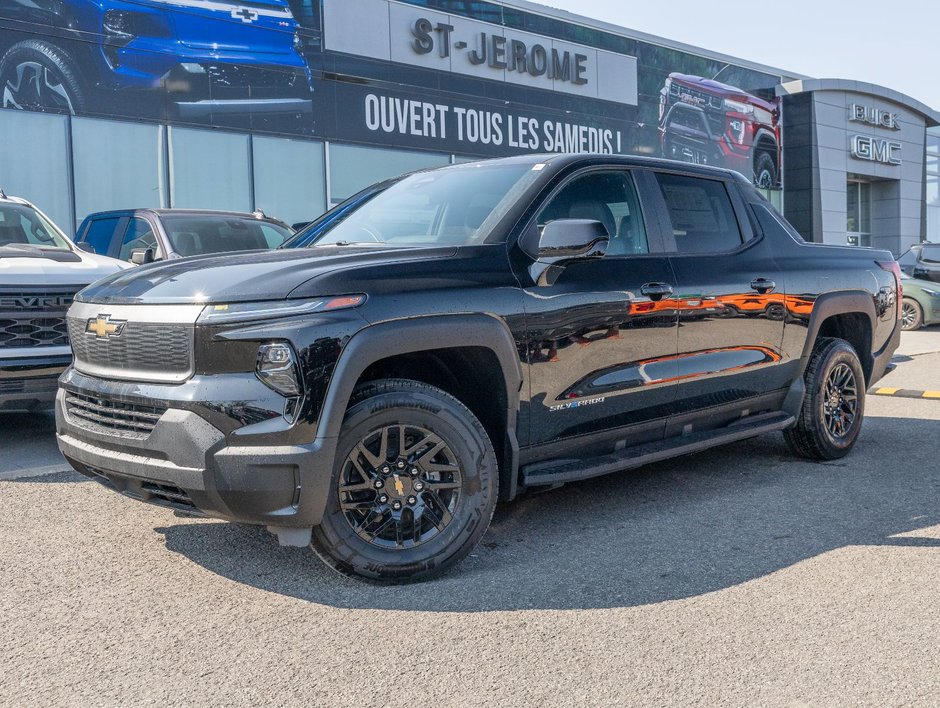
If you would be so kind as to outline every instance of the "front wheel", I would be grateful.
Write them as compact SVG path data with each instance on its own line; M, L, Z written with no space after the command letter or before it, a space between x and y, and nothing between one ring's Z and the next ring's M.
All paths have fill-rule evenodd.
M481 423L461 402L440 389L411 380L386 379L360 386L353 396L341 430L326 511L320 525L314 529L312 547L334 570L380 582L404 582L427 579L442 573L463 559L478 543L488 527L495 507L499 482L495 451Z
M845 340L833 338L821 338L816 343L804 376L806 392L796 426L784 432L785 439L792 452L801 457L817 460L833 460L845 456L856 443L863 422L866 387L864 373L854 348Z
M765 189L771 189L777 184L777 168L776 163L772 156L764 151L756 155L754 167L754 183L758 188Z
M0 60L0 104L4 108L9 108L74 115L83 112L85 105L85 93L74 63L67 53L56 46L41 40L29 39L13 45Z
M901 326L902 330L907 331L920 329L923 325L923 311L919 303L912 298L904 297L902 303Z

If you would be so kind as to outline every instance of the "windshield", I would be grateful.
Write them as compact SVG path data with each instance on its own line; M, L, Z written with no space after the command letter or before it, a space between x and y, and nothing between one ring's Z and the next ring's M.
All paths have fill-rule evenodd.
M475 163L413 174L405 177L356 207L344 218L330 224L311 245L365 243L400 245L465 245L482 244L492 228L521 194L541 173L530 163L497 164Z
M167 215L161 219L173 252L181 256L187 256L249 250L270 249L279 247L292 235L292 231L286 226L250 217L242 217L222 215Z
M27 206L15 203L0 203L0 247L12 245L29 245L46 248L52 248L70 250L69 244L58 232L55 226L35 210Z

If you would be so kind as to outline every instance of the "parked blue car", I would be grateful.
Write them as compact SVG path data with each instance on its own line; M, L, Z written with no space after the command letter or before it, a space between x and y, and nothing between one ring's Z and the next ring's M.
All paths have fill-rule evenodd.
M312 111L312 78L301 52L299 25L284 0L135 0L131 2L91 0L7 0L0 3L0 103L3 107L73 114L87 113L247 127L269 127L255 122L281 118L303 121Z

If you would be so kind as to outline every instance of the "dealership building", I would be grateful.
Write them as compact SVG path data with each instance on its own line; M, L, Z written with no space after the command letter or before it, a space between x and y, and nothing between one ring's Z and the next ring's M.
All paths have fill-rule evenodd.
M940 238L940 113L892 89L856 81L815 79L520 0L267 0L247 2L100 3L100 15L65 8L41 22L27 4L8 3L0 11L0 98L0 188L35 202L71 234L91 212L125 208L180 207L250 211L258 209L289 222L305 222L373 182L408 171L469 160L536 152L597 152L662 157L731 168L748 175L808 241L890 248L897 256L913 243Z

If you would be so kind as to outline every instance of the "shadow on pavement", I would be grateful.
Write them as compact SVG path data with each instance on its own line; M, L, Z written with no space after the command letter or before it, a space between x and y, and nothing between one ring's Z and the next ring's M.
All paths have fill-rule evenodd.
M632 606L696 596L741 584L835 549L856 545L940 547L940 538L890 538L895 535L940 524L940 476L936 471L934 441L940 437L940 421L870 417L857 448L847 459L829 463L808 463L791 458L780 436L768 436L636 471L580 483L501 506L484 541L469 559L445 577L429 583L385 588L338 576L306 549L283 549L262 529L215 523L193 523L156 529L164 534L167 548L222 576L264 590L336 607L461 612L533 609L576 609Z

